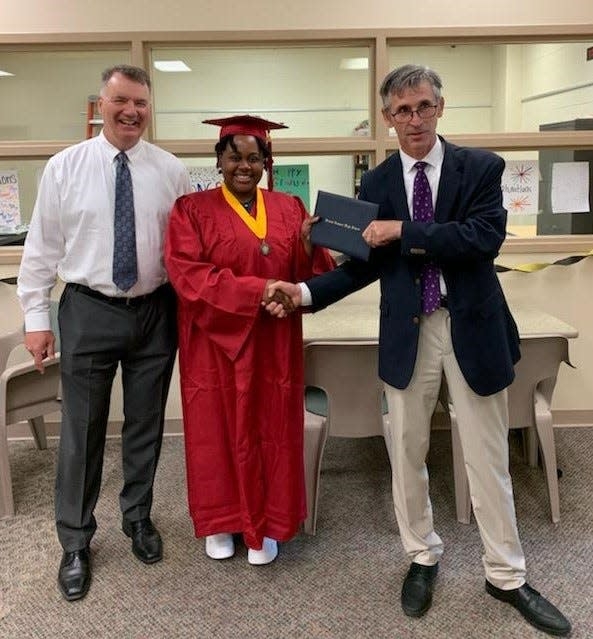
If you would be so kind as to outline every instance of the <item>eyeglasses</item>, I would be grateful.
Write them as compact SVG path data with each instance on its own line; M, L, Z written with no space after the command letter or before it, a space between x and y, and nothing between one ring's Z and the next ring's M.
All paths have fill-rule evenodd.
M436 114L437 110L438 104L431 105L427 104L421 106L415 110L404 108L390 115L399 123L406 123L411 121L416 112L420 118L426 120L431 118Z

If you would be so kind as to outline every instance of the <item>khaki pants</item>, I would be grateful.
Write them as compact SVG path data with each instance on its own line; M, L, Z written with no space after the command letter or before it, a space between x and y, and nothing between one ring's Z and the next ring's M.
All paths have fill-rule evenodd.
M518 535L511 482L508 467L508 411L506 390L486 397L475 394L464 379L452 348L449 311L440 309L430 315L422 317L416 365L411 381L406 389L400 390L384 384L389 411L389 423L386 429L385 438L392 466L392 483L395 512L404 549L411 561L426 565L436 564L443 552L443 542L434 530L427 469L425 461L429 447L431 418L437 401L443 371L456 413L473 508L484 547L483 563L488 581L499 588L508 589L520 587L525 581L525 561Z

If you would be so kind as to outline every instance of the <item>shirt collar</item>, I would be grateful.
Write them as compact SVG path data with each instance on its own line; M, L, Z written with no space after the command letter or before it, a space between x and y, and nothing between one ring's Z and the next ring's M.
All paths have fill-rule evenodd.
M107 139L102 130L98 136L100 142L107 153L111 161L114 161L115 157L122 151L111 144ZM136 145L125 151L129 161L133 161L133 160L140 152L143 144L143 140L141 138Z
M438 135L435 143L427 155L421 160L433 167L438 167L442 165L444 154L443 143ZM418 160L410 156L400 149L399 151L403 169L404 172L410 172L414 170L414 166Z

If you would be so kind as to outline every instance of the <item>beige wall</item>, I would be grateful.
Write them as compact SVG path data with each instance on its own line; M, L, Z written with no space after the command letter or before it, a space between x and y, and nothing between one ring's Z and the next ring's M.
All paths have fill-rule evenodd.
M240 6L235 0L208 1L174 0L159 3L143 0L89 2L85 0L21 0L17 2L2 0L1 34L19 34L163 31L229 31L236 40L236 31L257 30L349 29L378 28L392 29L454 27L467 28L468 35L476 35L482 27L509 27L559 25L585 25L593 23L591 0L530 0L521 3L514 0L500 0L495 3L482 3L471 0L457 1L453 6L441 0L426 0L418 6L386 0L376 0L365 4L332 0L302 0L296 3L256 0ZM510 302L539 308L557 316L580 330L580 337L571 344L571 358L577 370L562 366L553 408L563 421L577 421L580 413L593 424L593 331L590 319L593 309L590 292L593 279L593 257L572 266L548 268L532 274L507 273L500 276ZM547 261L564 256L526 255L503 255L500 261L505 264ZM168 417L174 420L180 416L178 386L175 382L169 404ZM508 84L507 101L516 99L513 78L499 76L496 81ZM121 416L121 397L116 393L110 416L116 421ZM16 267L3 267L4 275L12 274Z
M537 309L557 317L578 330L579 337L570 341L569 348L571 362L575 368L561 365L553 403L554 419L556 424L593 424L593 332L590 319L593 315L593 296L589 294L593 280L593 255L571 266L553 266L531 273L511 271L501 274L500 279L510 305L516 308ZM509 267L536 262L551 263L563 258L566 254L502 254L498 260L499 264ZM178 428L181 416L178 370L176 366L168 404L167 415L169 430ZM122 418L120 377L115 382L110 415L111 421L120 422ZM17 266L0 266L0 278L16 274ZM27 353L23 349L13 354L10 364L26 360ZM18 434L27 434L25 429Z
M512 25L581 24L590 23L592 18L591 0L545 0L482 2L474 0L458 0L452 4L441 0L425 0L417 5L389 0L376 0L364 3L339 0L301 0L297 2L280 2L276 0L255 0L241 4L234 0L170 0L166 2L155 2L151 0L103 0L99 2L87 0L21 0L17 2L2 0L2 24L0 28L3 33L64 33L113 31L214 30L309 29L377 28Z

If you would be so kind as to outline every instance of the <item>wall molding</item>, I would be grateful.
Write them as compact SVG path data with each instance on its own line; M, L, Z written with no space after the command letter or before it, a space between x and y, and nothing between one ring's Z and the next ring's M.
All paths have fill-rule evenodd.
M588 40L593 33L593 23L577 24L453 26L446 27L356 28L320 29L298 29L216 30L120 31L108 31L61 33L0 33L0 44L24 46L47 44L69 46L78 44L99 43L110 46L125 45L139 41L153 45L170 45L172 41L177 45L206 43L271 42L285 42L308 43L346 40L350 43L357 40L364 44L376 38L386 38L390 43L418 45L442 41L446 45L450 39L461 44L484 42L487 38L490 43L524 43L526 38L536 39L540 42L555 41L559 38L568 41Z

